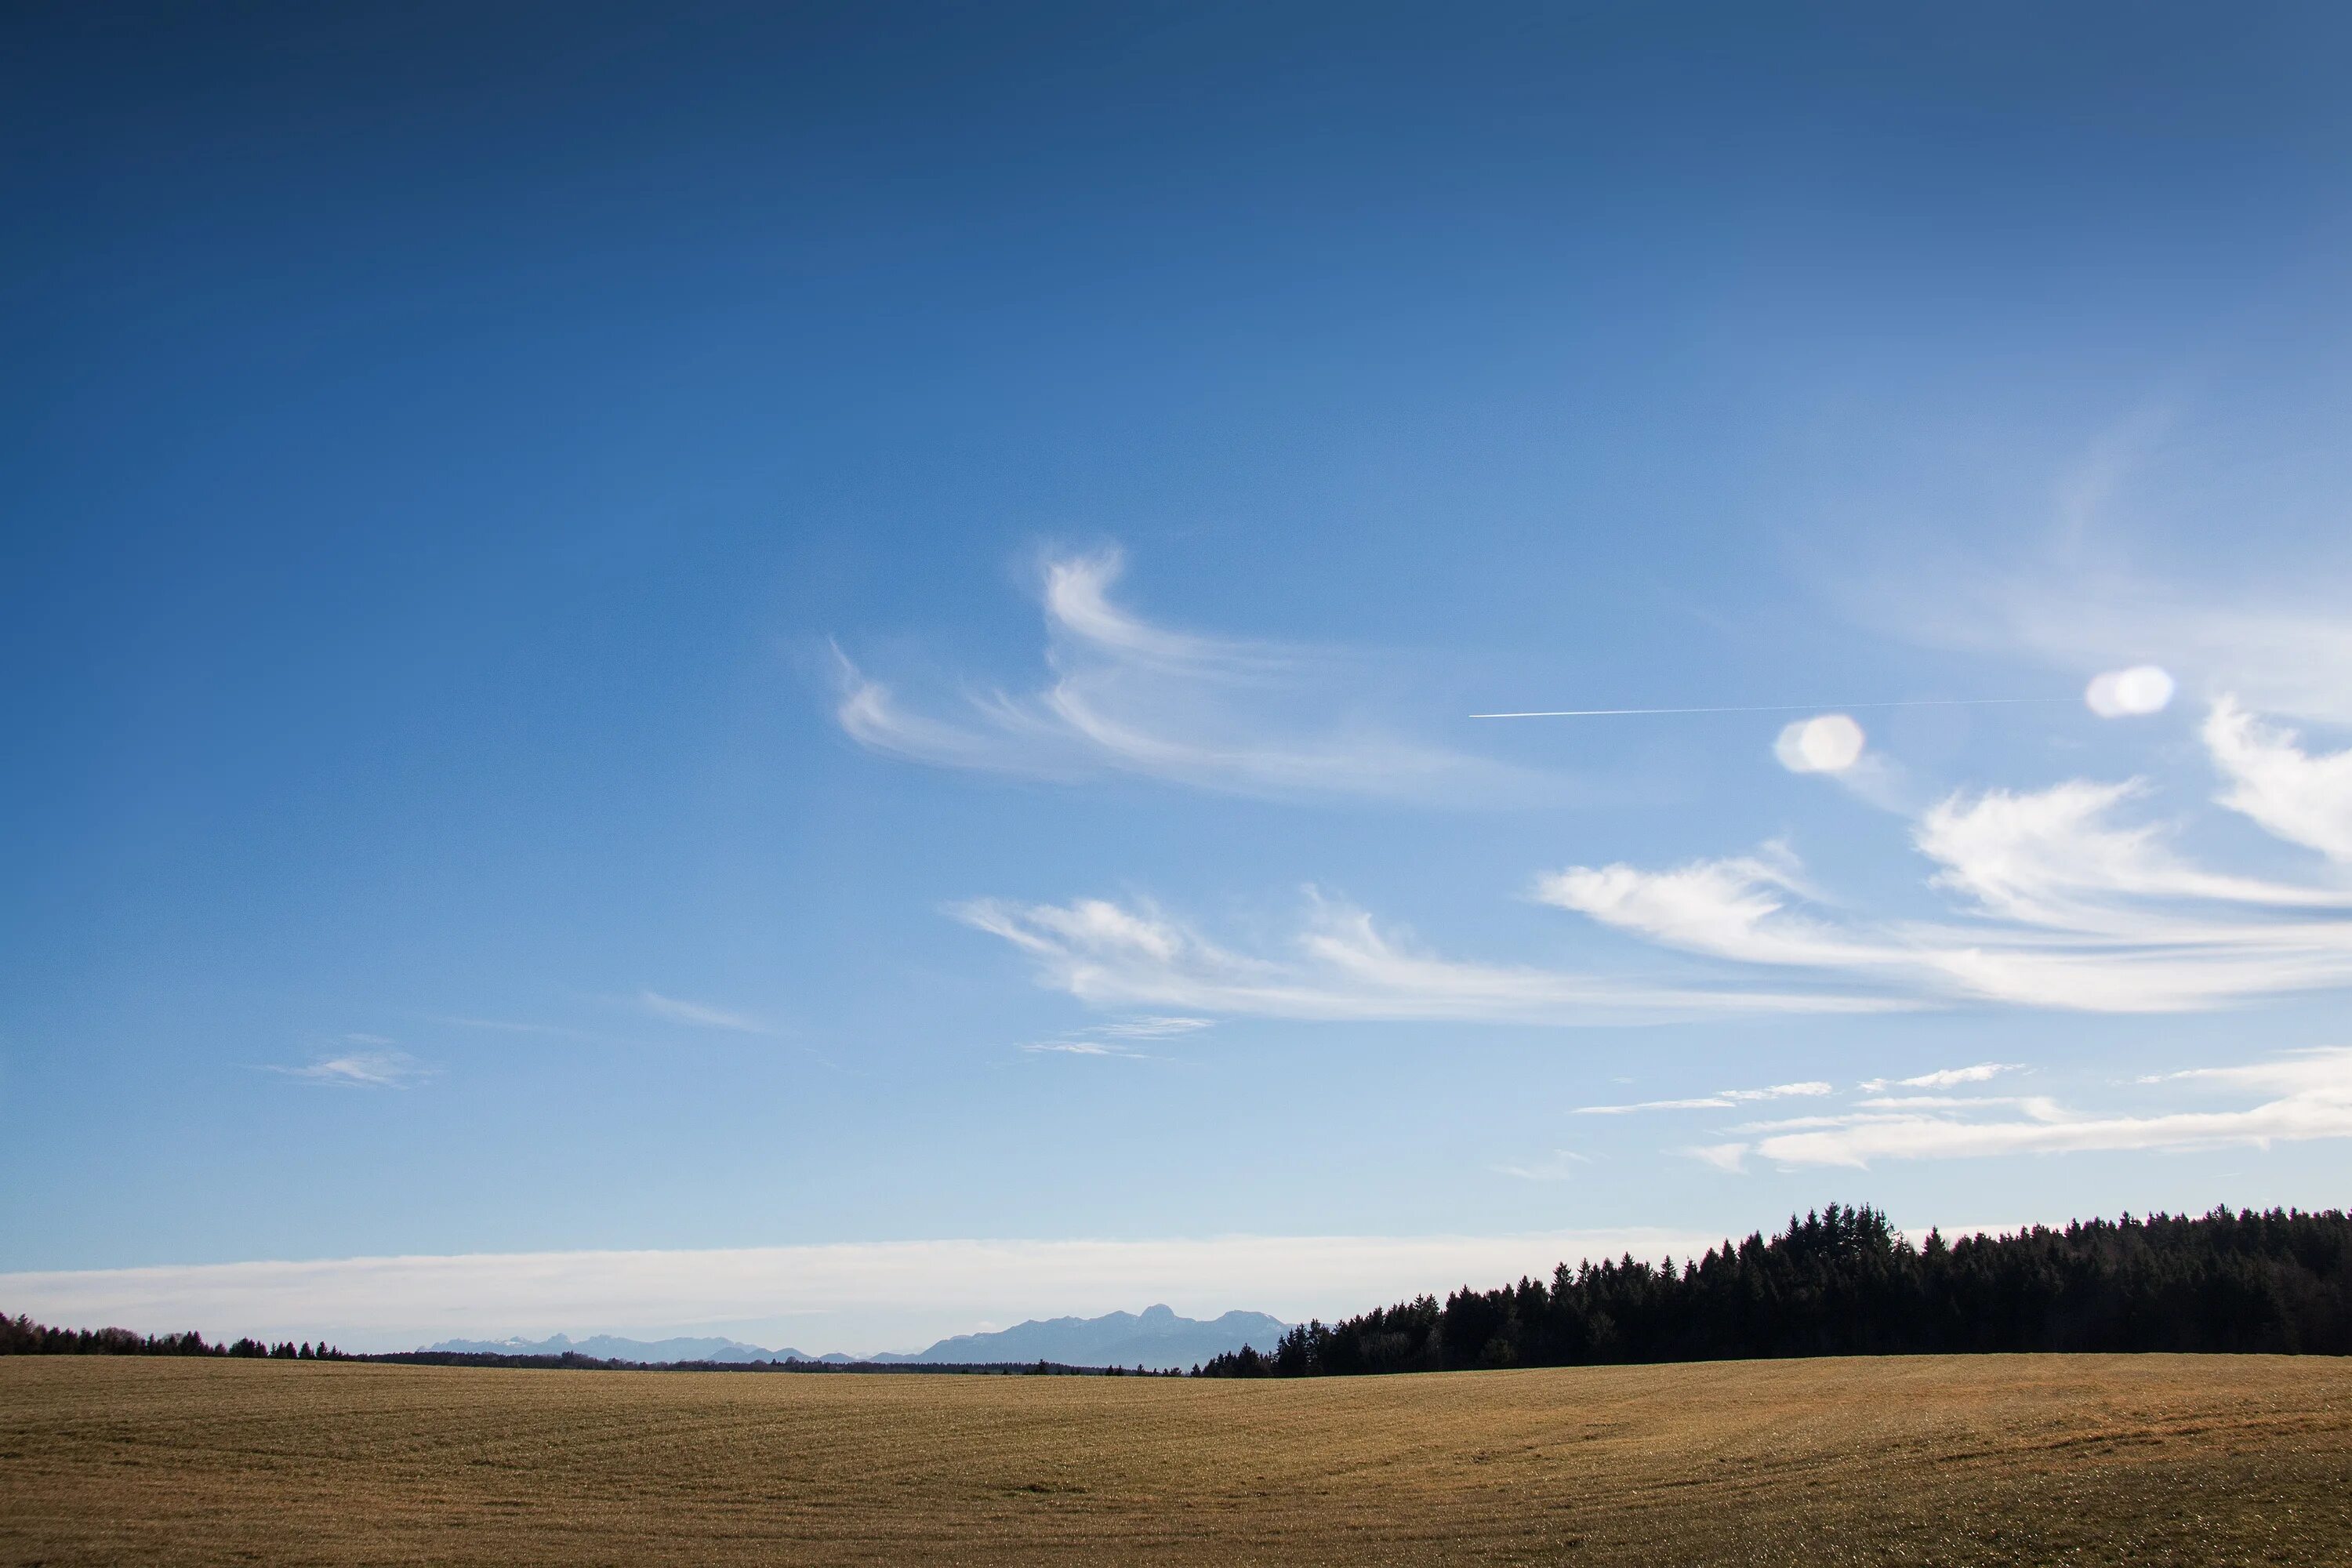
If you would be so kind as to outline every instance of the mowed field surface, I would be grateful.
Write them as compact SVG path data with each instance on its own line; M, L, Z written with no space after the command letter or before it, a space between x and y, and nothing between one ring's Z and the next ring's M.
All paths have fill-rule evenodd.
M28 1357L0 1359L0 1557L10 1563L273 1562L429 1563L2352 1563L2352 1363L2328 1359L2145 1356L1861 1359L1513 1372L1281 1383L1075 1378L540 1372L290 1363Z

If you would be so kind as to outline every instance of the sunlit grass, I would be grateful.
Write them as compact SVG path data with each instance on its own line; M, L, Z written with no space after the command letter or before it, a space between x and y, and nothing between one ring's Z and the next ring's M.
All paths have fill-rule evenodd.
M28 1357L0 1360L0 1557L11 1562L1015 1562L1159 1559L1223 1563L2343 1563L2352 1548L2352 1364L2322 1358L2147 1357L1913 1358L1558 1370L1273 1383L1143 1379L567 1373L286 1363Z

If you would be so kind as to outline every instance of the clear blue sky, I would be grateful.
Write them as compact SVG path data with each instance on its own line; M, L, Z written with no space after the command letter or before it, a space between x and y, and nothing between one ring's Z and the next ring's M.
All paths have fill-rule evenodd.
M2352 1134L2352 730L2351 18L2340 6L860 6L56 8L11 16L0 79L5 574L0 574L0 1272L464 1254L948 1241L1739 1232L1829 1199L1875 1201L1912 1226L2239 1203L2341 1204ZM1790 711L1474 721L1491 710L1787 706ZM1237 1264L1219 1310L1309 1300ZM588 1299L505 1327L586 1331L623 1321ZM824 1331L899 1332L880 1308Z

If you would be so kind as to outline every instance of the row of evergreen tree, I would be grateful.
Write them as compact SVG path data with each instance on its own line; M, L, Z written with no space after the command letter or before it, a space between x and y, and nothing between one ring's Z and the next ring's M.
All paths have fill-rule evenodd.
M2342 1211L2213 1211L2202 1216L2129 1216L1948 1242L1933 1230L1915 1247L1875 1208L1828 1205L1767 1240L1759 1233L1682 1264L1622 1260L1559 1267L1550 1280L1423 1297L1328 1326L1317 1321L1290 1330L1269 1354L1252 1349L1218 1356L1193 1370L1209 1376L1307 1376L1495 1367L1856 1354L2002 1352L2147 1352L2352 1353L2352 1221Z
M0 1354L76 1355L215 1356L247 1359L312 1360L350 1360L354 1358L326 1343L288 1342L273 1344L247 1338L217 1344L209 1342L198 1332L143 1336L121 1328L71 1330L43 1325L21 1314L12 1318L0 1313Z

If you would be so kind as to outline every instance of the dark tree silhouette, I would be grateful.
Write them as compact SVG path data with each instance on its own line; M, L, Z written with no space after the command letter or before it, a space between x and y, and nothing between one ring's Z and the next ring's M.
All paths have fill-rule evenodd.
M1915 1247L1876 1209L1830 1205L1768 1240L1758 1233L1677 1266L1633 1260L1559 1266L1550 1280L1421 1298L1328 1326L1317 1321L1291 1329L1267 1355L1247 1348L1202 1363L1196 1375L1236 1377L1324 1375L1499 1367L1818 1355L1987 1352L2237 1352L2352 1354L2352 1223L2342 1211L2212 1211L2205 1215L2098 1220L1950 1243L1934 1231Z

